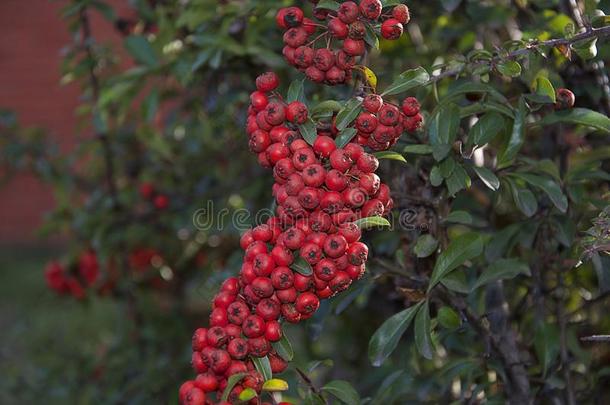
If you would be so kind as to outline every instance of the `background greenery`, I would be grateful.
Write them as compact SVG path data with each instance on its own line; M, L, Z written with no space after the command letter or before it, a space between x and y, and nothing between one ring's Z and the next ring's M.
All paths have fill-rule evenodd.
M404 152L408 144L430 144L428 134L439 106L449 99L462 115L460 138L466 149L467 118L475 112L493 112L505 105L515 111L521 94L540 93L536 78L543 77L555 88L568 87L576 94L577 106L608 114L610 106L603 84L610 47L600 40L595 59L568 58L551 48L547 59L532 52L519 75L512 63L491 71L471 69L469 63L487 55L472 50L523 47L524 43L506 44L512 38L547 40L567 36L578 27L571 1L538 0L500 1L436 1L408 2L414 18L400 41L382 43L367 59L383 90L403 71L421 66L429 71L467 67L458 81L452 77L410 92L419 97L427 114L428 128L418 138L405 140L395 149L406 157L407 165L390 160L382 162L382 177L392 187L398 208L412 213L407 228L372 232L366 237L373 251L368 277L328 303L305 325L287 327L296 356L287 377L293 399L308 391L294 371L297 366L312 378L316 387L335 379L350 381L372 403L504 402L504 366L460 304L465 305L485 327L514 330L535 402L570 403L570 393L580 404L609 402L610 353L607 344L582 343L579 337L609 332L610 320L606 313L610 284L607 219L600 217L598 229L587 239L584 233L608 203L608 127L603 118L588 115L583 126L569 120L540 127L528 125L526 141L504 168L493 167L500 190L490 191L474 172L472 162L457 151L449 149L450 161ZM9 112L2 113L2 163L6 171L31 170L53 185L58 204L43 228L44 235L65 234L71 242L61 253L67 263L89 246L97 251L104 268L115 266L120 270L113 295L101 297L91 291L84 303L47 291L42 274L44 263L60 252L3 251L0 296L2 318L0 403L177 403L177 386L190 376L190 334L195 327L206 324L210 298L223 279L239 270L238 230L230 226L208 231L196 230L192 216L210 200L219 208L256 210L270 206L271 177L247 150L244 126L249 93L258 74L271 68L281 74L284 92L290 82L301 77L281 60L281 37L273 22L276 10L291 1L133 1L134 15L122 16L101 0L75 0L67 3L63 15L74 39L63 63L63 83L81 82L85 101L77 112L82 118L82 142L70 156L57 154L42 130L23 129ZM423 299L434 264L436 243L444 250L468 231L476 231L487 246L465 262L453 287L428 296L432 319L425 334L408 331L382 367L373 367L367 352L371 336L386 318ZM163 269L171 269L171 279L158 283L131 274L126 256L137 247L155 247L165 261L148 274L156 280ZM98 41L88 27L91 13L100 13L126 32L119 50ZM454 291L465 284L471 289L479 275L502 257L505 282L495 282L466 294ZM352 89L304 86L311 106L324 99L347 99ZM160 211L138 194L139 187L147 181L170 199L169 208ZM505 151L513 124L505 116L487 160ZM552 114L547 100L531 98L531 123ZM468 183L463 178L452 186L450 178L456 165L467 170L473 186L449 198ZM540 177L560 186L559 194L523 180L523 173ZM609 1L578 1L589 16L597 9L610 12ZM431 339L436 347L432 360L425 359L422 340ZM486 86L484 91L457 92L465 82ZM433 171L446 171L435 188ZM110 156L113 170L109 184L106 156ZM497 310L504 301L510 310L508 317ZM493 288L502 288L500 306ZM454 119L442 109L441 119ZM561 209L565 197L570 209Z

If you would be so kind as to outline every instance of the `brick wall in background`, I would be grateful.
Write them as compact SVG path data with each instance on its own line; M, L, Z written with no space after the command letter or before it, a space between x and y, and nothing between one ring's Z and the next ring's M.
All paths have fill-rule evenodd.
M60 17L60 10L68 1L34 0L0 0L0 108L7 108L16 112L21 125L46 128L53 139L57 141L64 152L70 150L76 139L76 118L74 112L79 102L79 89L77 85L59 86L60 74L61 48L71 41L65 24ZM41 224L44 213L54 207L51 191L30 176L21 175L0 189L0 244L27 244L39 242L36 236L36 230ZM97 16L92 17L93 34L102 41L116 41L120 40L110 23ZM127 0L109 2L124 8L127 4Z

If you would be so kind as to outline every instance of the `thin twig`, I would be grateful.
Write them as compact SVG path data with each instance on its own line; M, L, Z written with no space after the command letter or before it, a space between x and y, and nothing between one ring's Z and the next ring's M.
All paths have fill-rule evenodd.
M578 34L570 38L560 38L543 41L530 41L525 47L509 52L505 55L501 56L496 56L488 60L473 62L458 68L447 70L431 77L427 84L431 84L448 77L459 75L467 67L475 68L481 66L488 65L492 66L501 61L507 59L511 60L527 54L539 48L565 46L569 46L580 41L595 38L604 38L610 36L610 26L600 28L592 29Z

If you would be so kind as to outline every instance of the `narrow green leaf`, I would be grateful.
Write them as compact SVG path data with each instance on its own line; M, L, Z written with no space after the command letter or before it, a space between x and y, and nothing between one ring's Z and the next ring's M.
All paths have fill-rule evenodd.
M502 74L509 77L516 77L520 76L521 72L521 65L515 61L509 60L498 64L496 68Z
M453 211L445 218L445 222L460 223L460 224L471 225L473 221L473 219L469 212L458 210L454 211Z
M500 186L500 182L496 175L490 170L484 167L473 166L473 169L477 175L485 185L489 188L494 191L498 190Z
M351 98L346 104L337 114L335 124L338 130L340 131L346 128L350 124L351 124L361 111L362 109L362 100L355 98Z
M260 358L251 356L251 359L255 366L257 370L263 377L264 381L267 381L273 378L272 373L270 362L267 356Z
M317 136L316 124L314 122L310 117L304 124L298 126L299 131L303 138L308 144L313 145Z
M503 116L496 112L489 112L482 116L469 131L468 142L477 145L483 145L493 140L498 133L504 128L505 122Z
M596 37L580 41L579 41L571 45L572 50L580 57L584 60L588 60L596 57L598 53L596 43L597 45L597 39Z
M299 80L294 80L290 85L287 93L287 97L286 101L289 103L295 101L305 102L304 87L304 78Z
M481 254L483 250L483 239L478 233L468 233L457 238L450 243L446 250L439 255L432 273L428 289L429 291L448 274L459 266L463 264L468 260L475 258Z
M406 163L407 163L406 159L400 154L394 151L380 151L373 154L379 159L387 159L400 161Z
M356 405L360 404L360 397L358 393L352 386L349 382L341 380L336 380L330 382L323 387L322 386L322 391L332 395L338 399L342 402L349 405Z
M518 107L510 137L508 143L498 156L498 168L503 168L510 165L523 145L525 134L525 121L527 113L527 109L525 101L522 96L519 100Z
M231 375L228 379L227 384L227 385L221 397L222 401L227 401L231 391L232 391L236 384L244 378L247 374L248 373L239 373Z
M536 199L533 193L527 188L521 187L512 181L509 181L510 188L512 193L515 204L527 217L533 216L536 212L538 208L538 204Z
M367 44L372 48L375 49L379 49L379 40L377 35L373 28L369 23L365 23L365 35L364 39Z
M610 118L603 114L586 108L575 108L566 110L556 111L547 115L535 125L550 125L563 122L564 123L568 123L582 125L597 129L606 133L610 133Z
M373 366L379 367L385 360L395 349L400 339L412 321L419 307L421 306L421 302L395 314L389 318L378 328L369 341L368 355Z
M310 110L310 115L313 117L317 117L322 116L331 115L338 112L342 109L342 104L335 100L327 100L322 102L321 102L315 106Z
M433 351L431 335L431 330L429 310L428 301L425 301L424 305L421 306L415 318L414 329L416 347L421 355L427 359L432 359L433 355Z
M442 145L451 144L455 141L459 127L460 121L460 114L459 107L452 103L440 107L430 122L428 129L430 142L432 146L437 145Z
M376 227L390 227L391 223L385 218L377 216L369 217L357 219L354 223L362 230L368 229Z
M288 362L292 361L294 356L294 352L291 344L289 340L285 334L282 334L282 338L278 341L272 343L273 348L274 348L278 355Z
M430 173L430 182L432 186L437 187L441 185L443 183L444 179L440 172L440 170L439 166L433 166Z
M432 153L433 157L436 161L440 161L447 157L450 151L451 151L452 145L448 144L440 144L436 145L432 145Z
M412 145L407 145L403 150L404 153L417 154L430 154L432 153L432 149L430 145L422 144L416 144Z
M453 196L459 191L465 188L469 188L471 184L471 180L464 168L458 163L450 176L446 179L446 183L449 195Z
M438 310L437 319L440 325L446 328L451 330L456 329L461 325L461 321L459 316L451 307L443 306Z
M541 95L549 98L552 103L556 103L556 93L554 88L551 82L546 77L542 76L537 76L534 82L534 89L538 95Z
M559 349L559 335L554 325L547 322L538 322L536 325L536 329L534 339L534 345L538 359L541 364L543 372L543 376L545 376L550 366L558 355Z
M501 259L495 261L482 273L473 286L473 290L494 281L504 279L511 279L521 274L531 275L530 270L528 265L516 259Z
M240 401L249 401L257 397L257 394L255 390L249 387L247 387L240 393L238 397Z
M428 234L423 235L419 236L414 247L414 252L418 258L424 258L430 256L436 250L438 246L438 242L432 235Z
M563 213L567 212L568 205L568 201L560 187L556 182L549 178L526 173L517 172L510 175L517 177L538 188L545 192L557 208Z
M124 43L125 47L131 56L138 62L147 66L152 67L156 66L158 63L158 59L154 49L146 38L146 37L137 35L127 36Z
M311 265L302 257L298 256L293 262L290 266L291 269L305 276L310 276L313 272Z
M320 0L315 6L315 8L318 8L331 10L336 11L338 10L340 5L336 2L331 0Z
M418 68L406 71L400 74L398 78L381 94L382 96L393 95L405 92L410 89L419 86L426 84L429 80L430 77L426 70L419 66Z
M357 129L355 128L350 127L344 129L340 131L335 140L335 145L336 143L337 148L342 148L348 144L353 138L357 133Z

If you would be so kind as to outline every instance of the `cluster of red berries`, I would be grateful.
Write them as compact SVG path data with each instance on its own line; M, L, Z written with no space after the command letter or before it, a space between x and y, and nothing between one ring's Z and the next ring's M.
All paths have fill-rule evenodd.
M317 7L318 1L312 1L314 5L313 15L320 23L305 17L302 9L298 7L291 7L280 9L276 16L276 21L279 27L285 30L283 38L284 43L283 54L288 63L302 71L313 82L335 85L350 81L352 68L356 65L356 58L364 55L366 50L365 37L376 34L376 29L384 39L393 40L399 39L403 32L403 25L408 23L410 19L409 9L403 4L397 5L384 13L382 2L378 0L361 0L359 4L352 1L343 1L336 11ZM317 43L322 43L323 47L317 47Z
M148 182L145 182L140 185L139 190L140 195L147 200L151 201L156 209L161 210L168 208L169 204L169 199L166 195L161 193L156 190L152 183Z
M45 277L48 287L60 294L69 294L78 299L84 299L86 295L86 289L94 286L99 277L100 271L100 267L95 252L91 250L87 250L80 255L77 262L74 266L67 267L56 261L49 262L45 270Z
M239 277L227 279L214 299L209 328L197 329L193 337L192 365L198 374L197 378L183 384L180 390L181 403L196 405L213 403L225 389L230 375L243 372L245 376L229 393L229 401L234 402L246 387L261 393L263 379L252 363L252 357L269 357L273 373L282 373L288 364L271 346L283 337L280 320L296 323L310 318L319 307L321 299L326 299L344 290L363 275L369 248L360 241L361 231L354 221L360 218L385 215L391 210L393 204L388 186L382 183L375 173L379 163L375 156L366 152L356 137L343 148L337 147L334 139L325 131L319 131L313 145L307 144L298 128L308 117L307 107L298 101L286 104L277 97L269 99L279 83L277 76L269 71L256 79L257 92L252 93L247 128L250 150L257 154L260 164L273 169L273 194L277 203L276 216L242 235L240 244L245 253ZM259 398L250 403L259 404Z
M406 131L411 133L416 131L421 125L423 121L423 117L420 113L420 105L415 97L408 97L404 99L400 108L393 104L385 102L380 95L370 94L364 98L362 105L365 110L359 114L354 123L354 127L358 130L357 135L356 142L361 145L367 146L376 151L386 150L393 146L398 140L403 132Z

